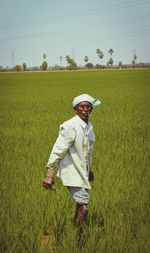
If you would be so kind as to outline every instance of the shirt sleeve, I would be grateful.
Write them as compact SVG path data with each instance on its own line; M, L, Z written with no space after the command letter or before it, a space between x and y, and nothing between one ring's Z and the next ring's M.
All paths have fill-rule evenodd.
M48 168L54 171L57 169L60 161L65 155L67 152L69 148L73 143L75 139L76 134L75 133L75 129L71 126L65 125L65 124L60 126L59 133L58 137L54 145L52 150L47 164L47 168Z

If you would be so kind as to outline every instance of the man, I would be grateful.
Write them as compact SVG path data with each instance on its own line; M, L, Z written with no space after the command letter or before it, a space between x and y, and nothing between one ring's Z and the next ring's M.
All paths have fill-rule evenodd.
M73 103L73 107L75 111L76 116L60 125L59 135L54 145L47 164L48 171L47 176L43 183L43 187L47 189L51 189L54 184L54 175L57 170L57 176L61 178L63 185L67 186L71 195L76 203L76 212L74 218L75 223L81 223L87 220L89 197L90 181L94 180L93 174L91 170L92 160L92 155L91 157L94 142L95 140L95 136L91 122L89 120L89 116L93 109L93 107L99 105L101 102L97 99L95 99L87 94L83 94L74 98Z

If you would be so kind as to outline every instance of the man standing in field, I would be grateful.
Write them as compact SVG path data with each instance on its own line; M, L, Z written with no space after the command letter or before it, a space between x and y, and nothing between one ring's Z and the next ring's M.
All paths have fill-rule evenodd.
M86 94L82 94L74 98L73 103L73 107L75 111L76 116L60 125L59 135L54 145L48 161L47 166L48 171L47 176L43 183L43 187L47 189L51 189L54 184L54 175L57 170L57 176L60 177L64 186L67 186L70 193L76 203L76 212L74 217L74 221L76 224L81 223L86 221L88 210L89 197L90 181L94 180L93 174L91 170L92 160L92 153L93 145L95 140L95 136L91 122L89 120L89 116L93 109L93 107L98 105L102 102Z

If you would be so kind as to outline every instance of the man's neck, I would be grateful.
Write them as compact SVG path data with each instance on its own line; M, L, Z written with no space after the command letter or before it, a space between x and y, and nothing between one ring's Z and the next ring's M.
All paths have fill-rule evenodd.
M83 120L87 125L88 123L88 119L89 118L85 119L82 118L78 115L82 121Z

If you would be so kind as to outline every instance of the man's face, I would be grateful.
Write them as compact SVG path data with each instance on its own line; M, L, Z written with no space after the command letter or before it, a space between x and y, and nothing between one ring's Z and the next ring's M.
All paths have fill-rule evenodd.
M76 114L82 119L86 122L88 122L88 118L93 109L93 107L91 103L86 101L79 103L75 108Z

